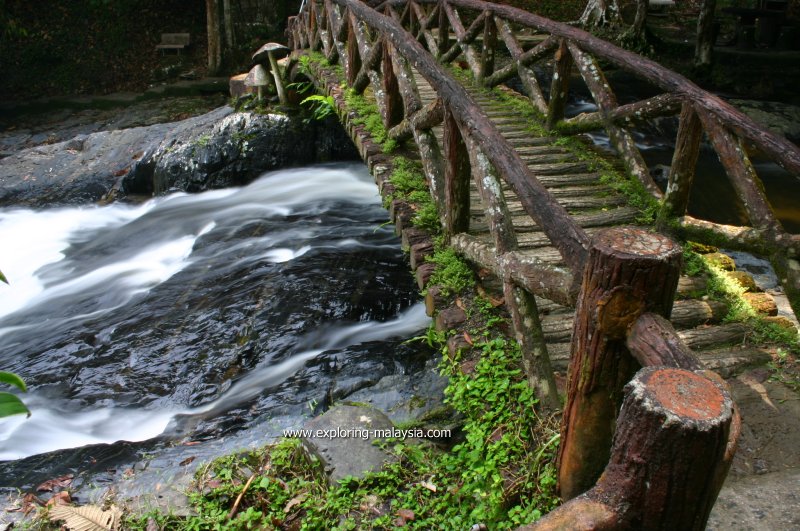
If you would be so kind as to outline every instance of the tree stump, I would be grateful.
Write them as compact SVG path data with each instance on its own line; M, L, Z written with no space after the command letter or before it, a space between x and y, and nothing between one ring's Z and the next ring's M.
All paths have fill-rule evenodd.
M626 396L621 410L610 461L596 487L567 503L530 528L539 531L555 529L703 530L717 495L716 469L725 456L733 412L733 401L721 384L695 372L674 368L652 367L640 370L625 389Z
M630 227L615 227L597 234L593 240L583 277L581 292L577 305L571 350L567 400L562 423L562 436L558 459L560 494L567 501L592 487L607 463L623 387L639 367L624 344L629 328L642 313L650 312L669 317L679 276L682 248L665 236Z

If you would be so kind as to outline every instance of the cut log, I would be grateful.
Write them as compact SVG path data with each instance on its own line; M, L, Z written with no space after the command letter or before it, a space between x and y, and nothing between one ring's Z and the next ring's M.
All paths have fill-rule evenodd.
M619 418L610 460L597 485L585 494L571 500L535 524L521 529L542 531L568 529L606 529L703 530L717 495L721 464L726 462L734 413L733 404L729 394L719 382L693 372L681 369L652 367L641 369L625 389L626 395Z
M618 409L622 398L622 388L639 367L624 345L628 327L645 311L665 316L670 314L678 281L682 251L681 246L664 236L631 227L615 227L599 233L593 238L576 309L575 327L572 341L567 400L562 423L562 437L558 455L559 485L562 498L568 500L591 488L607 463Z

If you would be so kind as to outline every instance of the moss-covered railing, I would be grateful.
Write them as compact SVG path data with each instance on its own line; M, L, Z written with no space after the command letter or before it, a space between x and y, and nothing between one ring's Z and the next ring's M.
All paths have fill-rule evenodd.
M738 437L739 418L723 382L701 371L699 363L668 323L680 269L681 247L665 236L631 227L609 229L589 238L543 186L469 93L439 64L464 56L476 78L491 87L518 73L550 128L606 128L626 165L655 196L660 193L649 176L627 128L628 120L681 112L684 116L679 139L681 153L663 204L662 219L675 219L678 193L691 183L690 152L698 151L701 124L724 143L751 141L792 171L800 167L800 158L735 110L670 71L572 28L512 8L471 0L428 2L384 1L381 13L356 0L312 1L289 23L293 48L321 51L330 63L342 64L348 86L358 94L371 87L390 138L400 141L413 138L440 213L446 243L469 257L468 240L461 237L469 228L469 185L473 178L483 202L496 253L489 261L503 281L505 297L532 383L544 406L555 407L558 402L533 294L576 307L567 398L559 457L559 479L563 498L573 500L538 524L544 528L613 528L660 527L702 529L727 471ZM514 190L526 211L560 252L566 268L522 260L501 188L502 181ZM758 198L748 203L755 230L786 251L793 246L769 208L742 148L727 163L745 196ZM619 107L592 54L633 69L662 83L670 93L642 102ZM598 102L599 111L571 120L563 120L565 94L572 64L576 64ZM548 102L529 66L555 52L555 75ZM529 27L548 34L526 52L516 39L512 25ZM494 69L498 33L514 60L508 68ZM416 85L412 66L436 92L437 100L424 104ZM468 29L461 23L457 8L477 11ZM441 123L445 132L441 144L432 129ZM483 37L480 52L474 45L479 35ZM664 459L663 455L684 456L680 459ZM687 459L701 451L701 460Z

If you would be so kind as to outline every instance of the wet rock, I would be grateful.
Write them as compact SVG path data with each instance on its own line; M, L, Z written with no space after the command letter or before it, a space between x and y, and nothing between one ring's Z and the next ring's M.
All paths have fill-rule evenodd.
M130 194L150 194L175 189L193 192L247 183L262 173L283 167L329 160L355 159L357 154L336 120L306 123L298 117L274 114L236 113L229 107L222 107L206 114L178 122L79 135L69 140L22 150L0 160L0 205L33 206L79 204L120 197Z
M324 414L309 421L304 425L304 429L313 430L313 435L301 438L307 449L321 461L332 485L349 476L360 478L369 472L378 470L386 463L397 461L397 457L379 448L376 444L384 438L376 436L376 431L392 430L394 426L389 418L381 412L374 408L359 406L340 405L333 408Z
M363 389L356 393L349 395L346 399L351 403L364 403L383 411L394 423L425 422L434 414L444 409L444 390L448 384L448 379L440 374L437 369L438 360L431 360L426 365L424 369L411 375L401 374L393 374L382 377L374 386Z

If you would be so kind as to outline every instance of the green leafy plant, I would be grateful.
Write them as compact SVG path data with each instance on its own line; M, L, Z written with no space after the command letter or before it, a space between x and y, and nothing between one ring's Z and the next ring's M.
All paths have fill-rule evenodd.
M308 107L311 112L311 119L319 121L323 120L328 117L335 114L335 103L333 97L314 94L301 101L301 105Z
M25 414L30 416L30 412L21 400L14 394L7 392L0 392L0 418L20 414ZM4 371L0 371L0 383L4 383L18 388L23 392L27 392L26 384L19 376L14 373ZM0 270L0 280L8 285L8 280Z
M9 392L0 392L0 417L5 417L20 414L26 414L30 417L30 412L19 397ZM13 373L4 371L0 371L0 382L16 387L23 392L27 390L25 383L19 376Z
M436 269L432 275L430 281L431 285L440 285L446 292L457 293L474 284L475 278L473 271L467 263L451 248L447 247L442 249L437 249L432 256L428 257L427 261L437 265Z

